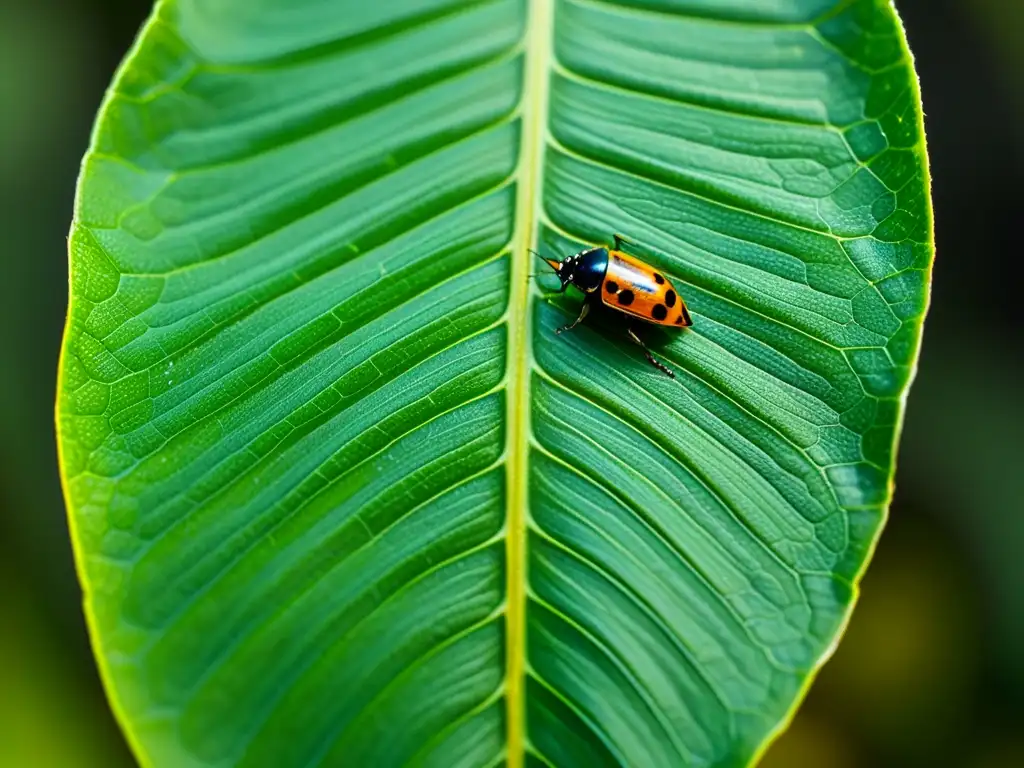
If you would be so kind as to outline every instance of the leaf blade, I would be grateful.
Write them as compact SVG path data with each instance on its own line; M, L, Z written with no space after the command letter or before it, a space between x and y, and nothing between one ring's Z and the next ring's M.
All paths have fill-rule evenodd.
M773 19L761 4L757 23L693 3L595 3L566 0L557 44L543 238L554 247L567 241L607 242L613 230L643 244L643 255L684 291L696 324L681 337L664 341L660 355L678 374L675 383L647 368L625 343L611 355L601 334L583 331L570 340L535 339L538 362L547 375L538 397L552 426L536 432L545 453L585 476L584 487L534 504L534 520L589 567L590 590L608 601L623 590L641 602L659 594L662 574L671 573L676 594L652 607L662 643L646 648L626 644L615 621L624 611L581 611L579 595L558 605L570 625L602 620L588 630L621 652L618 662L590 653L587 663L609 671L626 659L646 670L609 688L606 697L652 696L691 751L661 752L666 738L630 739L638 725L622 723L613 741L632 744L629 759L642 763L743 764L762 749L758 734L772 734L784 723L848 617L858 580L890 499L894 415L907 385L913 353L903 342L920 330L931 260L928 210L917 207L928 184L921 137L900 127L914 111L915 85L896 16L880 3L844 3L830 10L801 3L807 17ZM889 91L893 66L907 84L897 100L874 99L880 81ZM561 518L580 515L606 539L594 542ZM690 678L675 691L661 680L666 667ZM583 720L604 723L611 715L594 702ZM537 326L555 327L562 313L541 309ZM698 734L688 732L694 710L710 717ZM873 47L856 35L867 28L884 40ZM643 553L641 566L631 566L621 550ZM621 522L609 522L604 508L620 508ZM883 287L889 279L907 291L901 294ZM689 584L680 571L679 560L693 571ZM696 649L697 664L687 668L688 649Z
M931 247L919 102L896 15L883 3L546 3L493 2L397 4L340 17L310 2L283 26L272 6L246 5L238 16L190 3L162 3L114 86L84 165L71 247L73 284L58 414L66 492L97 653L113 698L140 759L158 764L335 762L344 757L380 764L537 763L745 764L785 720L844 623L891 492L893 445L924 314ZM533 230L554 250L623 232L683 290L698 325L657 350L680 375L675 383L650 369L601 322L555 340L546 332L573 309L543 300L526 281ZM360 735L380 718L410 726L383 742Z

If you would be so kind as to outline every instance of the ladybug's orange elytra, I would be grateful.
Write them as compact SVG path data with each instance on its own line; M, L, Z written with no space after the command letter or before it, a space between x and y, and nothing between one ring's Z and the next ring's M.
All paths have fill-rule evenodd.
M669 280L649 265L618 250L610 250L608 254L607 268L600 294L602 302L608 306L645 321L661 325L673 326L690 326L692 322L684 302Z

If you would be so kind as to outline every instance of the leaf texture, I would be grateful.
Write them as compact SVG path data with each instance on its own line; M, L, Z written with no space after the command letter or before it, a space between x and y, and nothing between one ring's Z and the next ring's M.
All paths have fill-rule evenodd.
M782 727L841 633L891 497L895 445L927 302L932 253L927 169L917 84L896 14L884 0L391 0L381 3L266 0L162 0L118 75L101 112L81 176L70 243L71 299L57 401L61 463L92 638L113 704L141 762L157 766L740 766L750 764ZM600 319L558 337L551 330L574 316L579 299L549 296L527 249L566 254L619 232L682 290L696 322L691 330L647 337L677 378L651 369L615 323Z

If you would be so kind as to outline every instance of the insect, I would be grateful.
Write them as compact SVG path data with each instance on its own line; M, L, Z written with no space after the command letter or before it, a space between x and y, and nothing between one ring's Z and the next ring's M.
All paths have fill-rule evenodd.
M622 244L632 244L616 233L613 248L599 247L585 249L559 261L546 258L534 252L556 272L561 282L560 292L564 292L571 283L586 295L576 321L555 330L557 334L573 329L585 319L594 304L600 303L629 317L631 321L643 321L661 326L678 327L690 326L692 321L685 304L668 279L649 265L623 252ZM674 373L655 358L634 330L634 322L630 322L626 330L630 339L642 348L648 362L674 379Z

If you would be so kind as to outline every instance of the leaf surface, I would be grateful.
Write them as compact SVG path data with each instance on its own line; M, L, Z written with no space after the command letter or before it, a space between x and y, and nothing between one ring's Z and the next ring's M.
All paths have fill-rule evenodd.
M70 244L72 294L57 397L61 463L94 646L116 711L141 761L147 765L738 766L749 764L783 725L842 631L891 496L895 443L917 351L932 259L927 169L916 79L895 11L883 0L441 0L335 1L163 0L112 84L83 165ZM613 318L600 317L561 337L551 331L576 315L579 295L553 296L530 247L564 255L616 233L683 292L695 326L644 336L677 377L652 369Z

